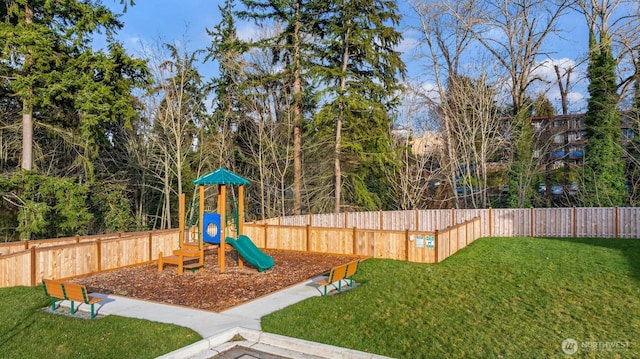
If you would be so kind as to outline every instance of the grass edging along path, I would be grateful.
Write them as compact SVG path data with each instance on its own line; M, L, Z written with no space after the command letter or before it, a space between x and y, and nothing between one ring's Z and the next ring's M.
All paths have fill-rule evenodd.
M569 338L577 342L578 357L640 357L640 239L623 239L483 238L439 264L421 264L389 260L371 259L363 262L355 280L363 285L338 295L312 298L264 317L261 324L264 331L400 358L522 358L563 357L562 342Z
M200 340L201 336L190 329L174 325L110 315L99 319L87 320L48 313L41 310L51 304L41 287L12 287L0 289L0 357L5 358L154 358ZM68 311L68 308L60 308L56 311Z

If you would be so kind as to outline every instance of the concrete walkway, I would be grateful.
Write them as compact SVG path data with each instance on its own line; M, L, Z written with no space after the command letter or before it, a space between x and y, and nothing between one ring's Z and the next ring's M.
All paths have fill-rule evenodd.
M113 295L108 295L97 293L90 294L105 299L96 305L96 314L101 315L116 315L178 325L192 329L205 338L225 331L231 328L240 327L256 330L260 330L260 318L263 316L308 298L321 295L320 289L312 280L285 289L219 313L201 310L180 306L163 304ZM69 301L64 301L60 304L65 307L70 307ZM88 305L81 305L79 310L88 310Z
M270 358L325 359L345 358L356 359L386 358L378 355L261 332L260 320L263 316L314 296L322 296L322 288L312 280L285 289L272 294L219 313L211 312L179 306L150 302L118 296L91 293L95 296L104 297L103 301L96 305L97 315L116 315L178 325L192 329L201 335L204 339L193 344L160 357L164 359L183 359L226 358L231 357L232 349L245 355L232 357L253 358L266 357ZM239 334L245 340L237 341L231 340ZM61 306L69 307L69 301L62 301ZM88 310L88 306L83 304L77 309ZM254 356L250 353L261 353ZM343 291L348 287L343 286Z

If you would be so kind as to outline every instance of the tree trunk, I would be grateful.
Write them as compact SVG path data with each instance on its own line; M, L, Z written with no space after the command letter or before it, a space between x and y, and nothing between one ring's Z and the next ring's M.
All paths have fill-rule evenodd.
M562 114L567 116L568 112L568 96L570 85L570 76L573 69L572 67L567 68L565 73L566 75L566 86L562 81L562 76L560 72L560 69L558 65L554 65L554 69L556 74L557 80L558 85L561 98Z
M334 152L335 154L334 168L335 186L335 192L334 213L340 213L341 184L341 175L340 152L340 147L341 133L342 121L340 116L336 123L336 140Z
M164 212L165 220L162 221L167 225L160 229L168 229L172 228L171 219L171 192L169 174L170 169L168 165L168 159L165 159L165 166L164 171L165 169L164 181L163 188L164 186L165 208Z
M294 156L293 160L294 168L294 186L293 190L294 202L294 214L299 215L301 214L301 166L301 132L300 125L296 124L294 127ZM295 113L299 111L294 111L294 114L298 118L300 117Z
M32 170L32 166L33 136L33 122L32 107L26 103L28 101L23 101L22 129L22 161L21 165L22 169L27 170Z
M301 175L302 171L301 156L301 134L302 112L302 99L301 76L300 70L301 64L301 51L300 26L301 6L300 1L296 1L296 19L293 44L293 90L294 104L293 108L294 124L294 147L293 151L294 173L294 186L293 190L294 202L294 215L301 215Z
M30 102L33 98L33 89L29 89L27 98L23 99L22 130L22 160L21 167L25 170L31 170L33 161L33 108ZM25 4L25 24L27 27L33 22L33 9L27 4ZM31 55L27 52L24 63L25 70L28 72L31 61Z
M341 193L341 165L340 161L341 153L341 135L344 106L343 102L340 102L338 112L338 116L336 122L336 132L334 152L335 157L334 168L335 186L334 190L335 194L334 213L340 213ZM345 95L347 75L346 76L349 60L349 38L350 30L348 26L351 22L347 18L347 28L343 40L344 45L341 68L340 91L341 96Z

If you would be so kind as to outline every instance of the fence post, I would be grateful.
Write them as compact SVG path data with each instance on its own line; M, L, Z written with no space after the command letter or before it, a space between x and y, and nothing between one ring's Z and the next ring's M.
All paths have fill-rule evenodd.
M490 206L489 211L488 217L489 231L489 237L492 237L493 235L493 216L492 209Z
M439 230L436 229L434 233L434 241L435 259L435 263L439 263Z
M465 247L468 246L469 242L469 236L470 232L473 233L473 220L470 222L466 222L465 227ZM471 223L471 230L469 230L469 227Z
M267 239L268 227L268 223L265 223L264 226L264 231L263 235L264 241L264 247L266 250L267 246ZM279 223L279 218L281 217L278 217L278 221Z
M306 250L308 253L310 246L310 225L307 225L306 228Z
M451 211L451 221L450 226L454 226L456 221L455 214L455 208L452 208Z
M452 237L454 237L454 243L458 244L457 243L457 232L452 231L453 226L449 226L445 229L447 233L447 251L446 256L442 259L446 259L452 255Z
M615 209L615 225L614 229L615 233L615 238L619 238L619 207L616 206Z
M573 237L576 238L577 236L577 209L574 205L573 210L573 229L572 227L573 233Z
M530 236L533 237L534 237L534 214L533 207L530 207Z
M151 261L153 260L152 253L153 255L153 250L152 245L153 241L152 237L152 233L151 230L148 234L148 260Z
M405 232L405 245L406 249L405 260L409 262L409 258L410 242L409 229L406 229Z
M78 235L75 236L76 243L79 243L80 241L80 236Z
M97 245L97 266L98 272L100 272L102 271L101 258L102 260L101 251L101 239L99 239L96 241Z
M372 255L375 259L376 255L376 237L374 232L374 235L372 237L372 242L371 249L373 254Z
M30 276L31 286L35 286L36 284L36 247L31 247L30 250Z
M476 240L477 236L476 231L475 233L476 227L476 223L480 221L480 217L478 216L472 220L472 234L471 241L472 243Z
M354 225L352 232L352 241L353 253L354 255L357 254L357 229Z

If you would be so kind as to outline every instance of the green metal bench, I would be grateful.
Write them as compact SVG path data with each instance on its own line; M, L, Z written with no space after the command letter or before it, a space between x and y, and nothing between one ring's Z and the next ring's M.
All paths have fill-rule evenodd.
M60 281L46 279L42 279L42 283L45 294L51 298L52 304L52 311L55 311L55 305L56 301L69 300L71 303L70 311L73 316L77 312L77 308L75 308L75 302L83 303L89 305L91 309L91 319L95 318L94 304L103 300L104 298L97 297L89 295L85 286L72 283L64 283Z
M341 284L344 279L351 288L353 285L353 281L352 277L357 271L359 261L357 260L352 262L335 267L331 269L327 277L317 280L316 283L320 285L324 286L323 296L327 296L327 288L337 282L337 288L338 292L341 292L342 288Z

